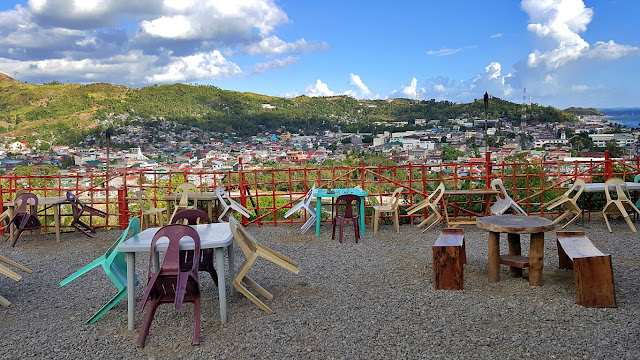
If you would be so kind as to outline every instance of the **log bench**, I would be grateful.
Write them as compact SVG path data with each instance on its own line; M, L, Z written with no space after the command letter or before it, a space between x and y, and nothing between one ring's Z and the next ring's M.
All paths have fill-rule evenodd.
M595 247L585 234L584 232L557 232L557 239L559 262L559 268L564 269L573 269L576 292L576 303L586 307L616 307L615 290L612 269L611 256L603 253Z
M466 256L464 240L464 229L443 229L432 248L433 254L433 265L434 287L438 290L459 290L463 289L464 276L463 266L466 262Z

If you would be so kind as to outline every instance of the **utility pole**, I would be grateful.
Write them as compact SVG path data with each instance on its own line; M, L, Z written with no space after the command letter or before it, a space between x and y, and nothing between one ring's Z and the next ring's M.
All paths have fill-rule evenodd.
M485 125L485 132L484 136L485 142L485 152L488 152L488 108L489 96L487 92L486 91L484 95L484 99Z

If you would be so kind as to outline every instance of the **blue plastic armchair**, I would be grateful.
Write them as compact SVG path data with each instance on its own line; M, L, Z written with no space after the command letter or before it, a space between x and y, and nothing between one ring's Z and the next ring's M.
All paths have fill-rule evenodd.
M90 270L101 265L107 275L118 289L118 293L89 319L84 324L91 324L95 322L116 304L127 295L127 266L124 258L126 254L117 251L117 247L126 240L138 234L140 225L139 220L135 218L130 221L127 228L118 239L116 242L111 245L104 255L101 256L63 280L59 285L64 286ZM136 277L136 286L139 280Z

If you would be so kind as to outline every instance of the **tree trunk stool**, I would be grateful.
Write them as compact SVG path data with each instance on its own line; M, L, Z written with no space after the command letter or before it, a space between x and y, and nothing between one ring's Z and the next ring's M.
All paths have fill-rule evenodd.
M466 256L464 240L464 229L443 229L432 248L433 256L433 265L434 287L438 290L463 290L464 270L463 265L466 264Z
M576 292L576 303L586 307L616 307L615 290L612 269L611 256L603 253L594 246L590 240L586 237L584 232L557 232L557 239L559 262L559 268L564 269L573 269Z

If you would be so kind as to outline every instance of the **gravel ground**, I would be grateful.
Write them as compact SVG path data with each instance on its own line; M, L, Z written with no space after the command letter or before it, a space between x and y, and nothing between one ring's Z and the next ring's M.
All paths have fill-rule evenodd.
M301 273L295 275L265 260L258 260L251 269L252 278L274 294L274 299L267 304L275 311L269 316L241 295L228 296L228 324L220 325L216 287L207 273L202 274L203 308L200 346L190 346L193 328L193 306L187 303L180 312L167 305L161 306L155 316L145 349L135 347L143 313L136 313L136 331L127 331L126 300L122 301L92 326L83 323L117 292L101 269L95 269L63 288L58 285L61 280L103 253L119 234L116 230L100 233L93 240L76 233L62 234L63 243L56 243L53 235L42 236L36 243L33 236L25 234L14 250L5 242L0 245L0 254L11 258L35 270L18 283L0 275L0 293L14 304L8 308L0 308L0 359L51 358L139 358L150 359L183 358L247 359L251 358L332 359L432 358L533 358L558 359L595 358L640 359L640 235L631 232L622 220L613 220L614 234L609 234L601 218L582 226L573 225L566 230L583 230L600 250L612 255L618 308L586 308L576 305L572 271L558 269L555 237L549 232L545 242L544 287L530 287L525 279L509 278L508 267L501 266L502 281L490 285L487 279L487 233L472 226L465 226L467 257L464 291L435 291L433 287L431 248L440 230L434 229L424 235L415 227L404 225L398 235L391 225L382 226L375 237L367 227L367 235L356 245L351 232L346 232L344 245L330 239L331 227L325 224L318 239L311 233L299 236L298 228L287 225L248 228L260 241L298 261ZM145 280L148 263L147 256L137 256L138 277ZM145 286L139 285L136 290L137 300L141 298ZM236 248L236 264L242 264L242 253ZM528 252L528 236L523 236L523 252ZM507 247L504 234L500 244L504 253Z

